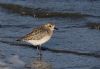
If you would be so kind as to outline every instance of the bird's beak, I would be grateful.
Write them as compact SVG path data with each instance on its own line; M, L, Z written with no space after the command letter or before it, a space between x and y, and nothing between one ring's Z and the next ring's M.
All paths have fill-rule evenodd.
M59 29L55 27L54 29L57 30Z

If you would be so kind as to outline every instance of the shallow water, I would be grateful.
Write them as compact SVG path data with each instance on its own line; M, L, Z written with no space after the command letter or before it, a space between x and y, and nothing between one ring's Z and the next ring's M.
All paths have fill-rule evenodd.
M87 23L92 22L100 22L100 11L99 7L100 5L100 1L98 0L62 0L42 0L44 1L38 0L0 0L0 2L9 3L14 3L30 7L33 7L45 9L52 12L54 11L63 12L73 13L75 12L79 13L92 15L92 16L81 18L73 18L69 17L63 18L59 17L47 18L33 18L29 16L22 16L18 14L10 13L6 12L8 11L3 11L0 7L0 69L43 69L41 68L50 69L100 69L100 36L100 31L95 29L89 29L88 27L84 27ZM35 27L45 23L48 23L46 22L51 22L55 23L59 30L54 31L54 34L51 40L43 45L43 46L51 49L64 50L69 51L66 53L57 53L49 50L47 51L44 50L42 51L43 55L42 60L39 60L37 57L37 52L35 48L29 47L27 47L31 45L22 45L26 43L16 42L16 38L17 39L22 36L29 32ZM93 55L86 55L86 53L88 54L88 53ZM41 66L40 67L40 68L37 67Z

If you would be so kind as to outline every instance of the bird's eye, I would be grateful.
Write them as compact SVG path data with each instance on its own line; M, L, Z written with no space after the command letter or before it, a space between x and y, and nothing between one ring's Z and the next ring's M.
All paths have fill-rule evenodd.
M52 27L50 24L49 27Z

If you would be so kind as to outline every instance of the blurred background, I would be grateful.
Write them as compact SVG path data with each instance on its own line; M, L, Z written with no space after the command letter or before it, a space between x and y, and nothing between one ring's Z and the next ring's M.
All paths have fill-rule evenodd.
M100 0L0 0L0 69L100 69L100 22ZM48 22L52 22L60 29L55 31L54 32L52 39L43 45L43 49L42 50L43 56L41 60L37 57L37 52L35 48L28 44L21 42L17 42L16 39L17 39L28 33L32 31L33 28L39 26L39 25L47 23Z

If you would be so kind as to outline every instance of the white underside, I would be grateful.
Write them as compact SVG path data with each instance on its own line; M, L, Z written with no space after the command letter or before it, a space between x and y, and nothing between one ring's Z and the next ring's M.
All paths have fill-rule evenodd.
M37 45L41 45L46 42L50 39L50 36L47 36L39 40L27 40L25 41L24 39L24 41L36 46Z

